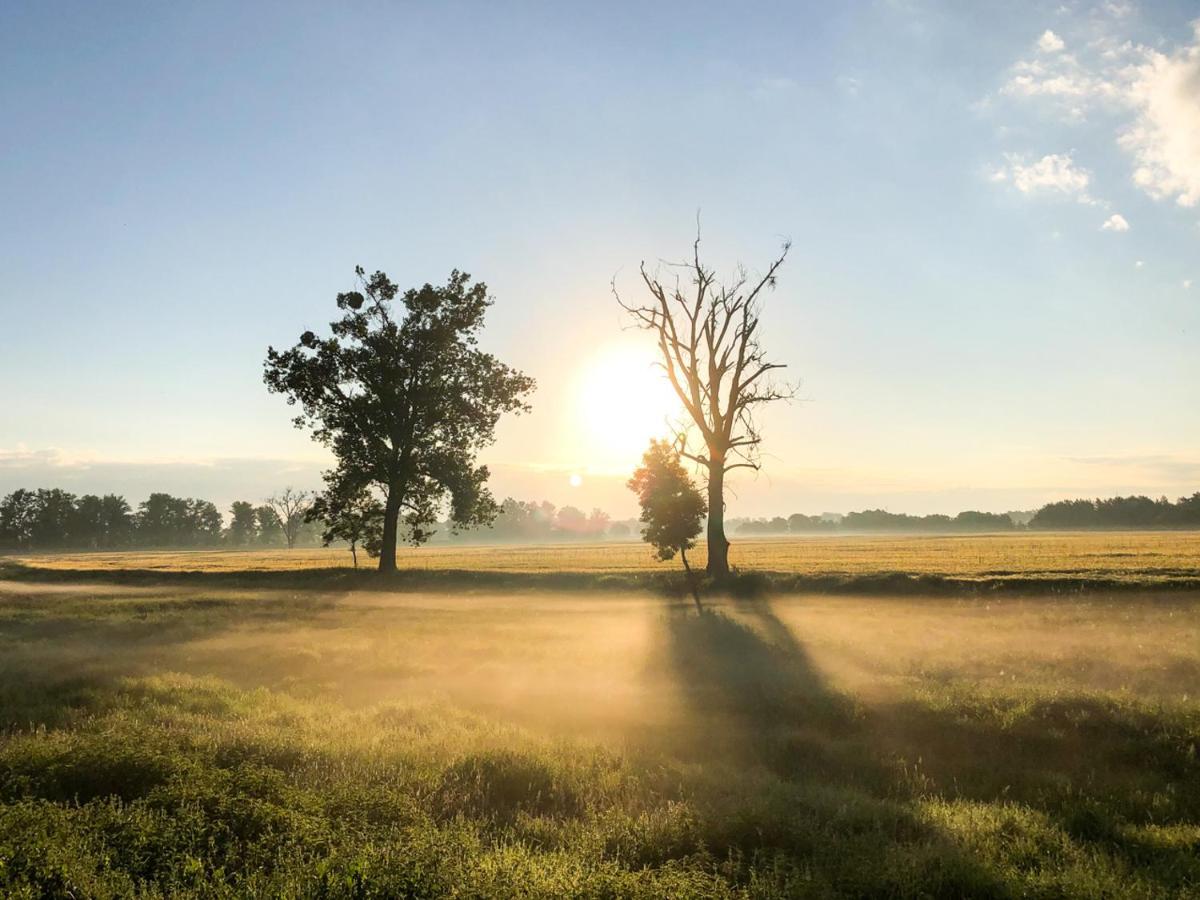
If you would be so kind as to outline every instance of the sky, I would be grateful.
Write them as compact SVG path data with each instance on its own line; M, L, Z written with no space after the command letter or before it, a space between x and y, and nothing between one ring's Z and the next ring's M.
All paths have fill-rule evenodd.
M1174 497L1200 490L1200 9L1192 2L941 3L926 0L826 3L320 3L89 4L8 1L0 15L0 493L22 486L125 493L136 502L154 489L227 503L264 497L283 486L316 487L329 459L261 383L264 353L336 318L335 295L354 286L354 266L385 271L403 286L442 281L453 267L486 281L494 297L483 345L539 381L531 415L505 420L486 454L494 493L633 515L635 502L622 483L670 410L645 340L626 328L609 286L636 297L638 263L685 256L700 220L704 257L720 272L765 269L786 239L793 249L762 312L768 350L801 385L799 399L763 415L763 470L733 479L727 515L752 516L875 508L914 513L1025 509L1059 498L1136 492Z

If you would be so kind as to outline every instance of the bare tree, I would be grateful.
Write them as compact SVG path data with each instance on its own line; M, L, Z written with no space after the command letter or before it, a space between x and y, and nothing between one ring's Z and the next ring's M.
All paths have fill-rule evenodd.
M762 276L752 278L740 264L728 284L719 281L713 269L703 266L699 254L700 238L697 234L690 262L661 264L652 274L642 262L639 272L651 298L643 304L625 302L612 285L618 303L630 315L636 326L655 335L665 372L688 417L675 431L675 444L681 455L707 470L707 537L709 577L721 578L729 574L728 544L723 527L725 474L739 468L759 469L761 435L753 415L762 404L794 397L795 386L773 380L771 373L786 366L768 360L760 342L760 314L763 291L775 287L777 272L789 253L789 241ZM666 286L658 273L664 269L673 274ZM699 440L692 446L693 432L698 432Z
M267 506L275 512L283 531L288 549L293 549L300 529L313 502L313 493L308 491L298 491L288 485L283 491L272 496L265 501Z

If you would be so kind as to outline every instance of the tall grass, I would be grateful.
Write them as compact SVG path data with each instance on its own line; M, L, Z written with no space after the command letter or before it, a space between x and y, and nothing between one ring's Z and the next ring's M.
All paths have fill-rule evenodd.
M829 897L1193 897L1200 889L1200 599L1190 594L1002 599L819 597L719 601L703 616L656 596L612 594L418 593L296 591L236 585L150 584L138 587L85 583L0 584L0 895L18 897Z

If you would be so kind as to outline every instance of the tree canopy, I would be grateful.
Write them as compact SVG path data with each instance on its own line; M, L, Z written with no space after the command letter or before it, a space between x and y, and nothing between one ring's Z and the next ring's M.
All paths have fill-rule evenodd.
M700 533L707 506L704 497L696 488L681 462L678 450L668 441L652 440L640 466L628 482L628 487L637 494L641 509L640 521L644 523L643 539L655 549L657 558L666 562L680 553L698 609L700 602L686 554L694 545L696 536Z
M336 541L345 541L349 546L356 569L358 565L357 551L361 546L371 556L379 556L382 537L383 507L367 488L349 492L343 484L335 479L328 484L327 490L318 495L306 512L306 520L323 522L322 543L327 547Z
M281 352L269 347L263 376L268 388L301 408L293 423L312 430L314 438L332 450L338 463L330 476L348 496L366 488L380 492L384 506L379 569L394 570L399 518L403 514L408 540L417 545L429 539L440 509L448 503L452 525L462 527L489 523L498 509L487 487L488 469L476 462L476 453L494 440L494 429L502 414L528 411L527 396L536 387L532 379L478 348L486 311L493 303L483 282L472 283L469 274L454 270L444 286L427 285L402 292L382 271L368 277L361 267L355 270L362 289L338 294L335 303L344 315L330 324L331 334L323 338L308 330L292 348Z

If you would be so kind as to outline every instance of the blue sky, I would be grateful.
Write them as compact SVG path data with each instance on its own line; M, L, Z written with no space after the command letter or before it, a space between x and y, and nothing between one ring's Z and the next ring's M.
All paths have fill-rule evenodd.
M1200 489L1200 48L1194 3L959 4L899 0L848 4L4 4L0 19L0 490L56 484L141 497L154 486L218 500L267 495L283 483L313 484L325 458L260 384L263 352L329 320L356 264L386 270L402 285L441 280L455 266L487 281L496 297L486 344L540 380L533 415L505 423L489 454L496 492L629 512L617 447L597 448L594 417L580 412L589 377L638 353L609 294L610 279L633 292L638 261L686 252L700 209L707 255L718 268L765 265L785 237L795 246L765 313L771 350L803 381L803 401L767 415L764 473L735 483L732 516L883 506L913 512L1025 508L1057 497L1134 491L1175 495Z

